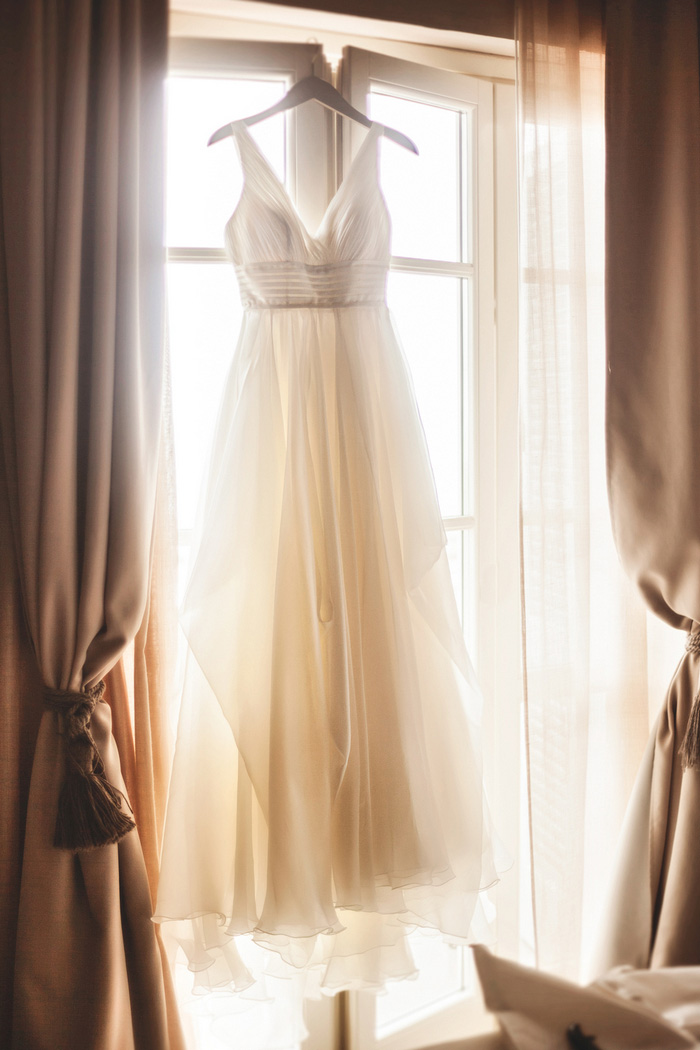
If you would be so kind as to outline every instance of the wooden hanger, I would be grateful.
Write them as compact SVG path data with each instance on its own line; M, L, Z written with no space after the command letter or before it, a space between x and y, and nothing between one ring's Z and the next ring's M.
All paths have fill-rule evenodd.
M284 97L274 105L256 114L249 116L242 121L246 126L250 126L279 113L296 107L309 100L314 100L331 109L358 122L366 127L370 127L374 122L349 104L332 85L316 76L309 76L294 84ZM382 132L386 137L417 154L418 150L414 142L403 133L387 127L382 127ZM232 129L230 124L226 124L212 134L207 144L209 146L231 135Z

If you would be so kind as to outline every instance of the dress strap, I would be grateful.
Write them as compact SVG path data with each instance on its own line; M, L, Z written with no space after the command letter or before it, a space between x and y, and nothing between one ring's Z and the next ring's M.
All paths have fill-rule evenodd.
M255 174L256 178L262 177L269 183L273 184L279 181L266 158L252 136L244 120L239 120L230 123L232 135L236 144L243 171L244 177L250 172Z
M361 149L363 149L368 141L372 145L367 144L366 151L367 156L371 158L373 173L378 184L379 181L379 149L378 144L380 139L385 133L385 126L379 122L373 121L362 144Z

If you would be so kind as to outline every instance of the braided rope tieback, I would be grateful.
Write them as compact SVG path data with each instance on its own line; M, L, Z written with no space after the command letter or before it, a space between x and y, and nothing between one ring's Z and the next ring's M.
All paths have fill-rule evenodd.
M681 757L684 769L700 769L700 688L694 698L686 732L679 752ZM693 631L686 636L685 648L687 653L694 655L700 655L700 631Z
M685 648L687 652L698 654L700 651L700 630L696 633L690 633L686 635Z
M122 808L122 803L128 804L122 792L107 781L103 763L90 729L92 715L97 703L104 699L105 683L101 681L94 686L78 692L46 688L44 697L45 706L61 715L65 757L65 773L59 799L54 841L54 847L73 851L91 850L118 841L136 826L133 818Z

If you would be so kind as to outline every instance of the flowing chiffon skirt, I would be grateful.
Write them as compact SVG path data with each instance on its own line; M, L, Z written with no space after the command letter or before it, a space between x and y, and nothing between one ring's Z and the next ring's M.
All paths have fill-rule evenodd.
M248 310L222 401L201 504L181 622L189 645L164 843L156 922L171 921L200 990L227 988L265 999L265 973L321 990L375 988L415 972L406 934L418 926L440 931L454 944L486 939L478 894L497 880L490 826L483 795L479 732L482 702L465 646L452 586L434 482L408 369L385 305Z

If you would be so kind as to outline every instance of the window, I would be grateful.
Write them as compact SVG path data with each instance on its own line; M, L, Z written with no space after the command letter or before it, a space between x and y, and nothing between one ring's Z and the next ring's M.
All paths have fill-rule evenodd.
M421 151L418 158L383 140L379 176L392 219L393 253L387 296L412 373L448 535L451 570L468 643L486 697L485 756L487 783L495 824L517 859L520 821L517 769L520 764L517 501L517 417L515 117L513 81L501 79L502 65L491 68L496 79L451 71L347 46L335 73L337 84L355 107L413 137ZM207 152L204 141L219 125L271 105L297 80L313 72L331 78L322 45L174 39L168 90L169 119L167 219L169 315L182 565L186 564L201 469L213 428L216 403L234 347L242 314L232 268L221 249L223 227L241 192L240 168L230 141ZM307 1050L343 1044L353 1050L416 1050L485 1029L487 1023L476 990L469 952L421 935L414 946L421 973L416 981L398 983L383 997L358 992L309 1005ZM288 189L308 229L315 229L365 133L361 127L341 128L323 107L310 104L254 126L252 133ZM521 934L518 862L495 892L498 946L513 957L519 955ZM200 1024L198 1050L219 1046ZM489 67L483 56L475 56L479 74Z

